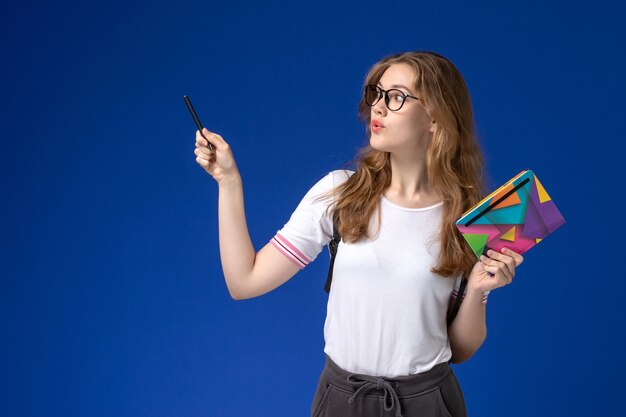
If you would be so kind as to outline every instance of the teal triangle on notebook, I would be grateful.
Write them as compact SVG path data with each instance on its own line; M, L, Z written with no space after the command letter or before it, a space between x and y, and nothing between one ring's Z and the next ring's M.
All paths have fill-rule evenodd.
M520 204L499 209L495 209L485 214L481 220L491 224L523 224L525 219L528 204L528 200L522 200ZM477 225L482 223L476 222Z

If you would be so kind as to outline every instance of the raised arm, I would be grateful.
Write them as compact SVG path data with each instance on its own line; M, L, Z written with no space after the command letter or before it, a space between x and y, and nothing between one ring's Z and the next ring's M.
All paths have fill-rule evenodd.
M299 267L288 259L269 243L256 253L249 235L245 216L242 180L230 148L221 136L203 129L203 134L215 148L215 153L210 153L207 142L197 130L196 135L196 161L218 182L219 196L218 210L220 253L222 266L228 290L232 298L237 300L255 297L266 293L278 287L287 281L299 271Z

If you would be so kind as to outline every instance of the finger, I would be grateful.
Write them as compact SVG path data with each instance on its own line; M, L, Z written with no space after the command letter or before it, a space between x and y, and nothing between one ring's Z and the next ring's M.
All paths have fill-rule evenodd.
M507 248L503 248L502 251L505 254L513 258L515 262L516 266L519 266L524 260L523 256Z
M207 139L211 137L205 133L198 131L196 131L196 145L197 147L201 147L208 148L210 152L211 151L215 151L215 144L213 144Z
M206 139L214 146L218 149L223 150L227 147L228 147L228 145L225 141L220 135L213 132L208 131L208 129L204 128L203 127L202 133L205 139Z
M511 257L507 255L499 253L495 251L490 249L487 253L488 256L501 262L505 264L509 272L509 276L514 276L515 272L515 260Z
M196 157L196 162L205 167L209 166L211 163L211 159L204 156L199 155L197 156Z
M507 276L511 276L513 275L507 264L505 262L492 258L486 257L488 256L481 255L481 260L484 264L495 267L501 270Z
M198 155L202 155L208 158L214 153L206 147L197 147L194 151L195 154Z
M497 267L488 265L483 265L484 269L490 273L492 274L492 278L498 281L500 285L501 286L506 285L512 282L512 278L505 275L502 270Z
M201 135L200 131L196 131L196 144L195 142L196 147L200 147L205 148L212 150L212 147L206 139Z
M205 147L208 145L208 141L202 137L199 133L199 131L197 131L196 136L196 143L195 141L196 146L200 146Z
M205 169L209 167L211 163L210 161L204 158L198 157L196 157L196 162Z
M514 275L509 269L507 265L500 261L493 259L487 257L481 254L481 262L485 265L487 270L493 273L499 272L502 275L508 279L512 279Z

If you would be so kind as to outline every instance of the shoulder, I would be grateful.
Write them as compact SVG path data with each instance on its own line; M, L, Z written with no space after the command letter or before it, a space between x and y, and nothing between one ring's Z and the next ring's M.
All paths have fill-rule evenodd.
M343 183L354 174L354 171L348 170L334 170L336 171L331 171L328 175L328 176L332 177L332 181L333 187L339 186Z
M309 193L312 194L319 194L329 192L338 186L344 183L354 172L349 170L335 170L330 172L317 181L317 182L311 189Z

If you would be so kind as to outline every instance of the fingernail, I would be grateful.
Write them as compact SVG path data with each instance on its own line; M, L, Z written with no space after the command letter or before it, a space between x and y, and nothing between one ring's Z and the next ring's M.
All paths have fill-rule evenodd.
M494 254L494 251L492 250L488 250L488 255L490 256Z

